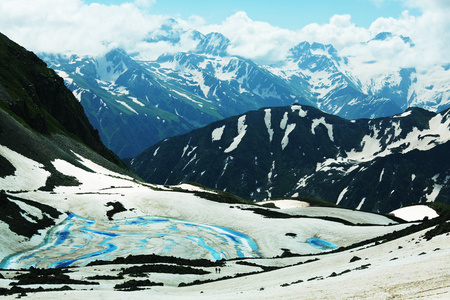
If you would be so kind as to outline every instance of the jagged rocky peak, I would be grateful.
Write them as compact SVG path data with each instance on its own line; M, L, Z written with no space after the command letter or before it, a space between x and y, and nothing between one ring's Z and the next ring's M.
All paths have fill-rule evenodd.
M308 58L316 57L320 56L324 56L332 58L336 60L342 59L338 55L337 50L330 44L326 45L319 43L315 42L311 44L305 41L290 49L290 53L289 58L296 60L302 60Z
M337 51L331 44L327 45L316 43L315 42L311 44L305 41L290 49L288 59L289 59L297 63L300 68L305 69L309 69L313 71L322 70L333 68L334 70L334 65L333 61L338 62L344 61L345 65L348 61L347 58L342 58L339 56Z
M206 35L200 42L197 47L195 52L203 54L217 55L219 56L226 55L226 53L227 49L230 44L230 40L220 33L213 32Z
M117 61L121 59L125 56L127 56L126 51L120 48L115 48L106 53L105 56L108 61Z
M122 72L126 65L127 66L131 66L136 65L136 62L132 59L130 57L125 50L124 50L120 48L116 48L109 51L109 52L104 55L105 60L108 62L112 63L113 66L120 66ZM100 56L99 58L98 56L97 60L101 60Z

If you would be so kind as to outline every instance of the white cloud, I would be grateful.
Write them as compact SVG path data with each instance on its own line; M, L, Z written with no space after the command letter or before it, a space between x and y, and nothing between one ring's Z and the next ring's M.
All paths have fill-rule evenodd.
M380 18L374 21L369 28L357 27L351 20L351 15L334 15L327 24L312 23L297 31L288 30L263 22L250 19L245 12L238 12L228 18L221 24L206 25L204 19L199 16L191 16L188 20L177 19L176 28L186 30L196 29L205 34L211 32L220 32L230 39L229 53L268 63L285 58L290 48L303 41L316 42L333 45L341 54L357 56L366 60L381 60L388 64L399 66L424 66L449 62L450 36L450 0L397 0L403 2L408 7L421 10L422 14L418 16L410 15L407 10L397 18ZM181 36L180 43L175 45L167 41L146 44L143 39L158 32L161 26L169 17L149 14L156 0L135 0L119 5L86 4L81 0L0 0L0 31L18 43L35 52L74 52L80 54L98 54L115 47L121 47L128 51L140 51L144 57L155 58L163 52L188 51L197 45L187 34ZM377 34L388 30L394 34L410 37L416 46L412 48L398 36L384 41L373 41L366 43ZM371 0L380 3L386 0Z
M87 5L79 0L1 0L0 5L0 31L15 41L29 49L38 52L42 51L51 52L65 52L70 51L82 54L97 54L106 50L111 47L125 47L143 38L148 32L156 29L164 18L160 16L146 16L134 3L125 3L121 5L105 5L95 4ZM151 1L139 1L140 5L146 3L150 5Z
M301 34L304 40L312 42L314 41L325 44L332 44L336 49L340 50L348 46L357 44L366 41L370 38L370 33L366 28L358 27L353 23L351 23L351 15L334 15L328 24L320 25L315 23L307 25L301 30Z
M394 63L406 67L413 67L415 66L424 67L436 64L442 64L450 62L450 57L449 53L450 45L450 8L450 1L444 0L431 0L427 1L405 0L405 3L412 8L417 8L422 11L422 15L418 16L411 16L408 11L404 11L402 15L398 18L380 18L373 22L369 29L372 35L380 32L387 31L410 38L415 45L413 48L409 47L400 48L391 41L386 42L384 48L378 47L378 56L385 56L384 59L389 59ZM396 51L390 58L389 52ZM374 53L374 48L370 50Z
M214 32L219 32L230 39L231 45L228 49L228 52L233 55L237 55L260 61L272 61L284 58L291 47L298 43L298 33L277 27L265 22L255 21L249 18L245 12L240 11L229 17L221 25L211 25L200 28L203 33Z

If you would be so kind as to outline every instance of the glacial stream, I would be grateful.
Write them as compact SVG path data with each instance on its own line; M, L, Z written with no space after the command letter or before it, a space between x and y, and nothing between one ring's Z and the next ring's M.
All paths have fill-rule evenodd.
M41 244L34 248L9 256L0 262L0 268L9 269L15 269L35 267L44 268L55 268L73 266L84 266L94 260L112 260L118 257L134 254L151 254L170 255L185 258L204 258L217 260L241 257L260 257L257 245L253 240L244 234L227 228L180 220L168 218L149 216L103 222L98 222L78 216L74 214L70 214L67 219L50 230Z

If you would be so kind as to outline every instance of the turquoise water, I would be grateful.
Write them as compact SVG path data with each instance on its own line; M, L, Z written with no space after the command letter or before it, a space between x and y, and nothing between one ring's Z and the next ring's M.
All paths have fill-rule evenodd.
M307 242L309 244L315 248L319 249L323 251L330 251L339 248L338 246L331 242L324 240L316 238L310 238L312 239L308 239Z
M180 256L188 253L186 258L209 258L213 260L228 259L238 257L260 257L257 244L248 236L239 232L227 228L174 219L150 216L102 222L97 222L70 213L67 219L50 230L41 244L34 248L10 256L0 261L0 268L7 269L14 269L35 267L46 268L55 268L86 265L91 261L100 259L109 260L131 254L155 254Z

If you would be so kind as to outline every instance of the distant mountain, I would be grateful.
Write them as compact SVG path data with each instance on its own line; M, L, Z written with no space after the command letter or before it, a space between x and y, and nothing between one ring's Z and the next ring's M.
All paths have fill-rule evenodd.
M236 57L223 56L229 41L219 34L204 35L194 52L163 55L153 62L135 60L121 50L114 50L101 57L94 58L73 56L69 57L58 55L40 55L44 60L61 75L65 78L67 86L72 90L84 107L91 123L98 129L105 144L121 157L131 157L164 138L189 131L220 119L269 105L286 105L296 101L287 84L266 70L259 67L251 61Z
M450 202L450 157L450 109L438 114L414 107L399 115L375 119L360 119L352 121L324 113L312 107L295 105L290 107L267 108L219 121L187 134L167 139L146 150L130 162L130 166L136 173L149 182L164 184L174 184L182 182L196 182L233 193L250 200L261 200L273 198L303 196L319 198L345 207L385 213L408 204L430 201Z
M185 31L179 28L174 19L146 38L143 42L152 44L161 41L175 45L188 38L198 45L192 51L165 54L153 60L146 59L138 53L127 53L117 48L103 56L93 57L68 56L42 53L40 57L62 77L84 107L89 120L99 132L104 144L121 157L133 157L148 147L165 138L184 133L221 119L264 107L286 106L296 103L314 106L325 112L349 119L384 117L400 113L411 107L419 107L438 112L450 107L449 85L450 69L440 66L427 70L417 70L413 68L392 68L375 61L361 61L354 57L341 57L332 45L303 42L292 48L287 59L270 66L264 66L247 59L229 54L230 41L220 33L203 34L197 31ZM380 42L395 38L391 33L382 33L366 43ZM412 41L405 37L398 37L409 47L414 47Z
M349 119L366 118L370 118L393 115L405 111L400 106L391 99L382 95L375 95L365 92L358 78L353 75L349 63L349 59L338 55L337 50L331 45L326 45L314 43L303 42L290 50L290 54L286 60L275 65L267 67L268 70L287 81L291 87L296 89L306 98L313 102L316 107L325 112L333 114Z

